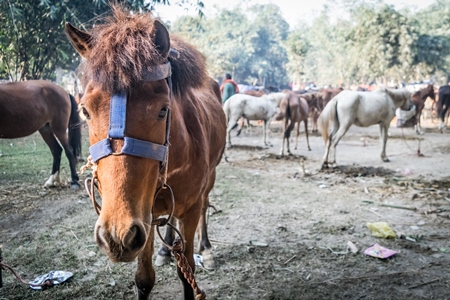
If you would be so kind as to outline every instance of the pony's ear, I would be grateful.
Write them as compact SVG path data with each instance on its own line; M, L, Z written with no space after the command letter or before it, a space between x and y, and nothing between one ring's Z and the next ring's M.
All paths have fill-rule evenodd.
M77 28L70 24L71 23L66 22L65 27L65 32L75 49L83 58L87 58L88 54L89 54L91 45L92 37L90 34Z
M167 58L169 54L170 48L170 40L169 33L167 29L159 20L155 20L154 23L154 35L153 40L156 47L158 51L163 58Z

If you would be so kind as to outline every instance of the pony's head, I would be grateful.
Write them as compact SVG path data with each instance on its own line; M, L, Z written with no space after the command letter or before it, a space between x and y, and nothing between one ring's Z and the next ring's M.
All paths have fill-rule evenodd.
M84 77L86 88L80 103L89 126L90 148L91 155L96 167L96 177L99 192L102 198L102 206L95 228L95 237L99 247L107 253L111 260L127 262L134 260L146 244L151 226L152 216L153 197L157 188L161 169L166 164L166 150L170 126L171 93L170 80L171 68L168 59L171 45L168 31L162 23L148 14L130 14L120 7L113 7L113 14L104 25L99 25L90 33L78 29L66 23L66 33L77 52L85 59L83 66Z
M436 97L435 90L433 84L429 84L426 89L427 89L427 93L428 97L429 97L434 101L436 101Z
M411 98L412 93L408 90L405 88L399 89L395 89L383 88L381 90L387 93L394 102L394 103L397 109L398 107L402 110L410 110L410 109L413 105Z

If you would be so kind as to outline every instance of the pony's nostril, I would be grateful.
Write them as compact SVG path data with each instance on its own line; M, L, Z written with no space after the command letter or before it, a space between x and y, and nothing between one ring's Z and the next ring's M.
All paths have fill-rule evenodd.
M95 235L96 241L99 247L102 248L107 248L108 244L105 241L104 230L101 226L97 226L96 230L95 231Z
M133 225L129 230L128 234L125 237L123 242L125 247L130 249L138 249L142 247L145 243L145 232L141 227L137 225Z

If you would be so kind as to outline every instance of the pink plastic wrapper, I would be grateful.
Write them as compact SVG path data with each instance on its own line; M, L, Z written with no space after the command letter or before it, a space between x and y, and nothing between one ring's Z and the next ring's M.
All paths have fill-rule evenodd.
M368 255L373 257L382 258L382 259L390 257L396 254L397 254L397 252L384 247L376 243L371 247L367 248L364 252L364 254Z

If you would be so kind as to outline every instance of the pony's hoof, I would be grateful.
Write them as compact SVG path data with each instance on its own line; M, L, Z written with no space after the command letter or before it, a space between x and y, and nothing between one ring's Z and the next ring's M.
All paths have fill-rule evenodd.
M231 143L229 143L226 145L226 149L231 149L232 147Z
M78 183L74 182L73 181L70 185L70 189L73 190L78 190L80 189L80 185Z
M239 136L241 134L242 130L241 128L237 130L236 136Z
M209 250L205 250L202 252L203 260L203 267L208 270L215 270L216 268L216 263L214 259L214 257L211 251Z
M382 158L383 162L389 162L391 161L387 158L383 158L383 160Z
M171 256L161 255L158 254L155 260L155 261L154 265L159 267L170 263L171 261Z

